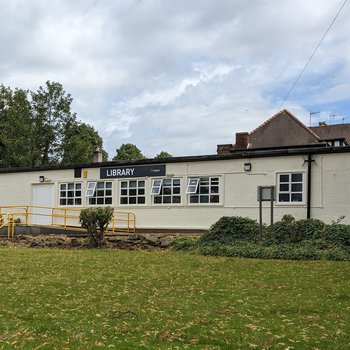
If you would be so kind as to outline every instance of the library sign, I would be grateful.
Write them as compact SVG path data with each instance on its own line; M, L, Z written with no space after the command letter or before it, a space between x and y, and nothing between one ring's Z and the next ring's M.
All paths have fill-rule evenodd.
M125 178L136 177L161 176L165 176L166 168L165 164L161 164L159 165L144 165L132 166L110 167L100 168L100 179Z

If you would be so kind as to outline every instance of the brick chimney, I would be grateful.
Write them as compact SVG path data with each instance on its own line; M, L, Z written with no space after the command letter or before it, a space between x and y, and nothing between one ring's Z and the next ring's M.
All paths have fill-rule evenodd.
M99 147L97 146L95 151L93 153L93 163L99 163L103 161L103 155Z
M235 148L238 149L247 149L249 141L249 133L247 132L238 132L240 133L236 133L236 139Z

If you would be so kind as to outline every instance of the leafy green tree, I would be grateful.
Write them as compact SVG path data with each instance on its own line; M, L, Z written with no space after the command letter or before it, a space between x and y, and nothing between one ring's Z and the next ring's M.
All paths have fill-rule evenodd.
M76 115L71 112L71 104L73 99L70 94L67 94L60 83L47 81L45 88L40 87L37 92L31 92L32 104L32 109L34 121L35 137L35 149L37 152L33 161L33 166L37 163L42 164L59 163L62 156L61 152L64 135L68 125L76 120Z
M161 159L168 158L172 158L172 155L165 151L161 151L160 153L155 156L155 159Z
M116 154L113 159L113 161L124 160L136 160L145 159L145 157L141 152L141 151L137 146L133 144L128 143L126 144L122 144L120 148L116 150Z
M0 88L0 145L0 167L7 167L30 166L33 152L33 142L34 138L32 121L31 106L28 97L28 91L20 89L12 90L8 87L1 85Z
M65 136L62 145L62 164L87 163L92 162L93 154L97 146L101 149L103 154L103 160L106 161L108 160L108 153L102 149L103 141L96 130L91 126L87 124L83 123L74 122L67 125L65 132Z
M65 92L61 84L48 81L43 89L41 86L37 92L31 92L20 89L11 90L11 88L0 85L0 167L18 167L33 166L62 163L76 163L91 162L93 153L97 146L102 149L102 139L94 128L86 124L77 122L75 113L71 112L72 96ZM108 160L108 154L102 150L104 160Z

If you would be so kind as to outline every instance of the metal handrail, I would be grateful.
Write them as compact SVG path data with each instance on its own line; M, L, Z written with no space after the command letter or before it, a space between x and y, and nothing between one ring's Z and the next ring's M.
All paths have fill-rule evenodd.
M67 219L74 219L79 220L80 213L81 209L75 208L60 207L38 206L9 205L5 206L0 206L0 216L5 215L12 215L13 221L15 221L14 217L25 217L24 223L15 223L18 225L41 225L30 223L29 217L37 216L46 217L51 217L51 226L57 226L65 228L63 229L72 228L81 228L80 225L69 223ZM136 215L131 212L126 212L114 210L112 220L107 232L116 233L114 232L136 233ZM33 209L48 209L48 213L39 213L33 212ZM55 223L55 218L59 218L63 219L63 224L59 224ZM2 215L3 209L11 209L11 213L7 212ZM120 228L117 224L121 224Z
M14 233L14 229L15 225L13 213L7 213L5 214L0 214L0 229L6 226L7 226L7 231L8 239L14 238L15 234ZM4 218L7 217L7 221L4 221Z

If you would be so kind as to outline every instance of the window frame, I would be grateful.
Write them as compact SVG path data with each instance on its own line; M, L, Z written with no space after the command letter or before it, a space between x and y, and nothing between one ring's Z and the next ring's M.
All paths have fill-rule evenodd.
M196 194L197 192L200 180L200 177L190 177L189 179L188 177L188 182L186 192L186 194ZM195 187L195 191L192 190L191 192L190 188L192 187ZM195 181L195 184L191 183L191 181Z
M163 183L163 179L152 179L152 182L151 193L150 193L152 197L155 196L159 195L161 191ZM160 181L160 184L158 185L154 184L158 181ZM157 193L156 191L155 193L154 189L158 189Z
M182 177L167 177L160 179L152 179L151 200L152 200L151 204L154 206L179 206L183 205L182 188ZM161 184L158 193L153 193L153 186L155 181L161 181ZM164 202L164 201L166 197L170 197L170 203ZM164 193L164 189L170 189L170 193ZM174 202L174 199L178 197L180 202ZM174 189L178 189L178 193L174 193ZM179 184L174 184L174 181L178 181ZM170 184L166 184L167 180L171 182ZM157 204L156 200L161 200Z
M277 182L276 200L276 204L281 205L304 205L305 203L305 172L301 171L286 171L282 172L279 172L276 174L277 178L276 184ZM296 174L300 174L302 177L301 181L292 181L292 175L298 175ZM301 194L301 200L299 201L292 201L292 197L293 193L294 195L299 194ZM289 195L289 200L287 201L281 201L280 199L280 195L287 194ZM293 191L292 188L293 184L297 185L301 184L301 191ZM281 176L283 175L288 175L289 179L288 178L288 182L282 181L281 183ZM284 185L282 184L288 185L289 189L287 190L281 190L280 184Z
M85 197L93 197L96 189L97 183L97 181L88 181L86 187ZM88 195L88 192L90 192L92 191L91 195L90 193ZM92 184L92 187L91 187L88 185Z
M69 181L65 182L59 182L58 185L58 192L59 190L58 198L58 202L60 207L65 207L70 206L68 207L78 206L82 206L83 204L83 183L80 181ZM73 191L74 193L72 197L69 197L68 194L69 191ZM73 200L74 204L68 204L68 203L69 198ZM73 189L69 189L69 184L73 184L74 188ZM61 204L61 200L66 200L66 204ZM77 196L75 192L80 191L80 196ZM66 192L66 196L61 196L62 192ZM65 189L61 189L63 185L67 185ZM80 204L76 204L76 200L80 200ZM80 185L80 188L77 188L77 185Z
M109 180L102 180L98 181L88 181L87 183L85 196L87 199L87 206L112 206L113 204L113 181ZM97 191L101 191L105 192L103 196L98 195ZM99 183L103 183L103 187L101 188L97 187ZM99 198L100 199L103 198L103 203L98 203ZM94 189L92 194L87 194L89 193L87 192L92 190L92 188ZM95 185L91 188L89 188L89 184L93 184ZM107 183L111 183L111 187L107 187ZM106 191L110 191L110 195L106 195ZM94 200L92 199L96 199L96 203L90 203ZM110 199L110 203L108 203L109 201L106 203L106 199Z
M147 182L145 178L134 178L132 179L121 179L119 182L119 195L118 206L126 207L127 206L145 206L147 203L147 196L146 194ZM136 182L136 187L130 187L130 182ZM130 195L130 190L136 190L135 195ZM130 203L130 198L132 198L135 197L135 203ZM139 203L139 198L144 198L144 202L143 203ZM139 186L140 181L144 183L143 187L139 187ZM122 184L126 182L127 183L127 187L122 187ZM127 198L127 203L122 203L123 198L124 199ZM122 191L127 191L127 194L122 194ZM142 191L143 189L143 194L139 194L140 189Z
M222 177L219 175L204 175L202 176L194 176L188 178L188 187L190 187L190 180L198 179L197 189L195 194L187 188L186 195L187 193L187 205L200 206L222 206ZM203 196L208 197L208 202L201 202L201 197L205 197ZM201 193L201 189L207 187L208 187L208 193ZM191 198L196 196L198 197L198 202L191 202ZM218 196L218 201L211 201L211 196ZM217 192L213 192L212 189L214 187L218 187ZM209 181L207 186L201 183L201 182ZM211 182L217 178L217 184Z

